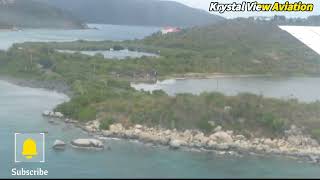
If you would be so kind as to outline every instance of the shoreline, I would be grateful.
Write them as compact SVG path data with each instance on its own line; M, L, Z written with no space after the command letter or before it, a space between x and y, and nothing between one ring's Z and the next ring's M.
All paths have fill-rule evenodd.
M164 78L180 80L181 79L189 79L187 78L196 79L203 79L220 78L240 78L257 77L269 77L276 76L273 74L235 74L217 73L187 73L185 74L175 74L171 76L164 76ZM161 77L161 80L165 80L167 79L162 79Z
M71 98L73 94L70 89L68 85L62 81L56 80L52 80L48 81L31 79L26 79L18 78L10 76L0 74L0 81L4 81L18 86L33 88L38 88L56 92L61 93Z
M215 73L188 73L186 74L175 74L168 76L161 76L158 78L142 78L134 79L129 82L132 84L145 84L152 85L166 81L170 81L172 80L176 81L190 79L206 79L225 78L241 78L260 77L276 77L279 75L273 74L235 74Z
M151 128L140 125L134 125L133 127L125 128L120 124L111 124L109 130L99 130L100 125L99 121L91 121L84 124L74 120L62 118L52 118L56 120L60 119L66 124L72 124L76 127L81 129L86 132L91 136L101 138L115 138L127 141L128 140L137 141L146 145L151 144L151 145L168 147L176 150L181 149L185 149L193 151L208 152L216 152L220 154L243 155L276 155L303 160L314 163L320 163L320 145L308 135L302 133L302 129L292 126L291 129L287 130L289 136L278 139L262 138L257 138L248 139L242 135L236 135L232 133L234 131L222 130L222 127L217 127L210 136L207 136L202 132L198 130L189 130L181 131L158 128ZM55 84L53 87L51 83L35 80L28 80L5 76L0 76L0 80L8 82L20 86L35 88L42 88L62 93L66 95L70 98L70 91L65 84L65 86Z
M245 78L264 77L270 78L272 77L276 78L281 77L281 78L286 77L290 78L291 77L320 77L320 73L319 75L311 74L294 74L290 75L290 74L285 75L279 74L238 74L218 73L187 73L185 74L175 74L168 76L161 76L160 75L158 79L144 79L144 78L131 81L131 83L137 84L139 83L154 84L158 82L161 82L169 80L177 80L196 79L206 79L225 78Z
M120 124L111 124L109 130L99 130L99 121L93 121L83 124L75 121L73 122L69 122L96 138L101 139L107 139L109 138L127 141L133 141L152 146L159 147L159 146L169 148L173 150L182 150L202 152L213 152L222 155L226 154L240 156L244 155L265 156L278 156L291 158L316 164L320 164L320 145L308 135L302 133L302 128L299 128L293 125L290 129L286 131L288 137L284 137L277 139L263 138L255 138L247 139L246 136L233 134L233 131L224 130L218 126L211 135L206 135L202 132L198 130L187 130L181 131L158 128L150 128L140 125L135 125L126 129Z

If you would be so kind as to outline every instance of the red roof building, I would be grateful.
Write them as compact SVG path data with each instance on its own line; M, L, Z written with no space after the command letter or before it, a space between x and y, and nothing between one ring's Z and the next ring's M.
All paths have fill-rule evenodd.
M161 30L162 34L166 34L171 33L179 32L182 30L180 28L174 27L165 27L165 28Z

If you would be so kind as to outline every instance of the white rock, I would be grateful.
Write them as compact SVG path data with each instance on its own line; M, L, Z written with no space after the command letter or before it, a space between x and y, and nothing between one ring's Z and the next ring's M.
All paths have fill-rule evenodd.
M261 145L257 145L256 148L256 150L260 152L264 150L264 147Z
M235 138L239 140L245 140L246 139L245 136L241 135L236 135Z
M143 127L143 126L138 124L134 126L136 127L134 128L138 129L142 129Z
M310 155L308 156L310 161L314 163L316 163L320 162L320 157L318 156L312 155Z
M81 148L99 148L99 149L104 147L103 143L99 140L95 139L75 139L77 140L73 140L71 143L73 146Z
M183 143L181 140L174 139L169 142L169 146L174 149L176 149L180 148Z
M65 149L66 143L64 141L60 140L55 140L55 141L52 147L54 149Z
M167 130L163 133L166 133L164 134L168 136L171 135L171 130Z
M139 135L139 139L147 143L155 143L153 144L163 143L165 140L159 136L145 132L141 132Z
M274 146L274 142L270 139L268 138L264 140L264 144L270 146Z
M157 141L162 145L168 145L169 141L169 139L165 137L161 136L157 138L159 139Z
M65 116L60 112L56 112L55 111L54 116L58 118L63 118Z
M222 127L221 126L217 126L214 130L214 132L218 132L222 130Z
M194 138L195 140L199 140L200 141L205 137L204 134L205 133L199 133L195 135Z
M138 135L143 131L139 129L135 129L134 132L134 134Z
M55 113L50 111L49 114L49 116L53 117L55 114Z
M78 121L70 119L65 119L65 123L77 123Z
M219 142L228 143L232 143L233 141L232 137L227 133L222 131L218 132L217 132L210 136L210 139L213 139L211 140L215 139Z
M51 111L45 111L41 114L44 116L50 116Z
M209 136L209 139L213 141L217 141L218 140L217 136L214 135L216 134L213 134Z
M302 139L300 137L296 136L289 136L288 139L287 139L290 144L296 146L300 146L302 143Z
M122 132L124 129L122 125L120 124L113 124L111 125L110 125L109 129L111 132L118 133Z
M232 108L231 106L225 106L224 109L225 112L229 112Z
M113 134L111 131L107 130L103 130L102 133L103 136L108 137L112 136Z
M96 147L100 148L104 146L102 142L102 141L95 139L90 139L91 145L92 143L94 147Z

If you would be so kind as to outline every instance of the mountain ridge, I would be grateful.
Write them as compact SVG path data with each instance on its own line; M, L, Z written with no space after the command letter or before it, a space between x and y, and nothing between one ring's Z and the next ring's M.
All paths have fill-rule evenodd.
M149 1L139 0L92 0L88 1L84 0L45 0L45 2L58 8L68 11L83 21L87 23L127 25L163 26L192 26L212 24L222 20L225 18L215 15L213 15L205 11L187 6L177 2L171 1L147 0ZM87 11L95 9L89 13Z
M33 0L0 0L0 28L4 29L21 28L54 28L73 29L84 28L84 27L81 21L69 13L58 8L54 7L42 2Z

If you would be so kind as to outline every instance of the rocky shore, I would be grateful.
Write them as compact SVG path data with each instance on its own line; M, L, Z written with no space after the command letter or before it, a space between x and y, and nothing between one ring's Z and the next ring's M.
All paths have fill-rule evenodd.
M300 128L293 125L289 129L285 131L285 136L277 139L265 138L247 138L243 135L236 134L230 130L224 130L221 126L217 126L211 134L206 135L198 130L189 130L179 131L175 129L171 130L159 128L153 128L140 125L136 125L126 128L121 124L114 124L110 125L109 130L99 130L100 122L98 121L92 121L85 124L79 123L75 120L60 118L64 120L65 123L71 123L92 135L101 138L117 138L129 140L136 140L140 142L148 144L166 146L172 149L180 149L185 148L190 149L194 149L202 151L211 151L218 152L221 154L253 154L270 155L279 155L302 159L315 163L320 163L320 147L319 143L308 135L303 133L303 128ZM57 118L56 114L61 115L57 112L51 112L52 117ZM88 141L87 145L92 145L92 143ZM44 112L44 117L49 112ZM102 144L97 145L102 147ZM74 141L72 144L76 144Z
M310 137L310 136L303 133L303 129L292 125L290 129L285 131L285 136L279 139L261 138L253 138L249 139L242 135L238 135L231 131L225 130L220 126L217 127L212 134L207 135L197 130L184 130L186 131L169 130L158 128L151 128L140 125L136 125L129 128L125 128L120 124L111 124L109 130L99 130L99 121L92 121L81 127L87 132L104 137L137 140L144 143L167 146L173 149L186 148L196 149L206 151L218 151L223 154L227 153L234 154L250 154L252 153L266 155L282 155L307 160L316 163L320 163L320 147L318 142Z

